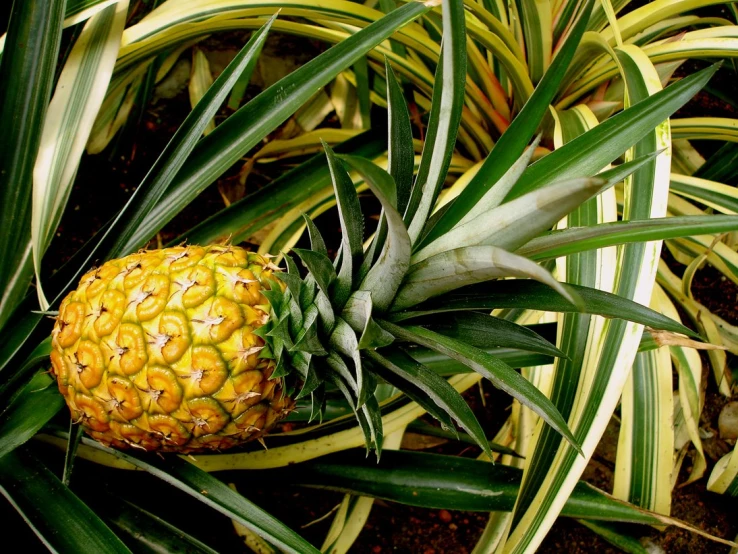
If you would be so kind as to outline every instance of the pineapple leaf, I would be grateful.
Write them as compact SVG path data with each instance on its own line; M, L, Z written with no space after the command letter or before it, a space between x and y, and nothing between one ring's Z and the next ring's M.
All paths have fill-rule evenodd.
M358 349L376 348L386 346L393 342L393 337L376 324L372 317L373 310L372 297L368 291L360 290L353 293L347 302L342 312L341 317L357 332L361 332Z
M414 152L412 144L412 130L409 112L401 87L389 62L385 58L385 64L387 84L388 124L388 171L394 180L397 190L397 209L400 213L404 213L410 198L412 187L414 164Z
M429 414L439 422L442 429L449 433L452 439L458 439L460 434L454 425L451 416L445 411L427 394L419 387L409 380L400 377L391 371L376 363L371 363L372 371L393 387L399 390L411 400L419 405ZM469 437L471 444L478 444L468 435L464 435Z
M692 74L639 102L620 113L615 115L551 153L529 167L524 173L509 196L514 198L556 180L587 176L597 172L615 159L695 95L709 80L718 68L719 63Z
M387 84L388 136L388 154L387 170L395 181L397 200L395 206L400 214L404 213L408 203L412 186L414 163L414 155L412 130L408 108L401 89L389 62L385 57L385 68ZM386 216L382 212L372 243L365 254L365 258L360 274L362 279L374 263L379 252L384 245L387 232L387 225Z
M530 382L523 377L511 367L482 350L459 340L416 326L403 327L387 322L379 322L382 326L400 340L405 340L431 349L458 361L490 380L493 384L512 396L535 412L554 429L558 432L581 454L581 449L564 419L549 399Z
M108 258L113 258L133 252L147 241L149 237L141 237L138 231L142 222L149 218L184 164L187 162L204 131L241 75L250 75L255 67L268 33L276 17L276 14L260 29L254 33L249 41L215 81L175 133L142 182L101 239L101 248L109 243Z
M505 132L501 136L478 172L426 237L421 247L442 236L455 226L483 197L489 188L493 186L519 158L535 133L555 95L578 46L587 25L594 1L586 0L578 19L572 28L566 40L531 96ZM606 162L592 172L599 170Z
M303 219L305 220L311 243L311 251L318 254L321 254L327 257L328 253L327 248L322 235L312 220L307 214L303 214Z
M272 544L286 551L298 554L319 553L313 546L281 522L230 488L226 484L181 458L172 456L162 459L148 455L145 460L131 454L96 445L96 447L118 458L128 462L186 493L228 517L239 522Z
M5 50L0 65L0 120L4 127L0 142L0 219L4 227L0 236L0 250L3 254L0 264L0 329L2 329L13 311L24 297L32 277L31 244L32 176L52 87L59 49L65 2L61 0L40 3L32 2L13 3L7 38L13 49Z
M346 451L303 464L273 471L272 478L279 481L374 497L409 505L435 509L450 509L486 512L511 511L515 504L523 474L522 470L501 464L491 464L486 461L461 457L408 451L386 451L381 466L367 461L358 452ZM569 517L618 521L650 525L663 524L663 517L613 498L585 482L579 482L562 510L562 515Z
M58 392L50 376L45 373L38 373L31 380L4 410L0 419L0 458L30 439L64 406L64 399Z
M379 313L385 312L392 302L409 267L411 250L411 241L401 215L396 209L397 193L394 181L390 175L370 161L358 157L346 156L343 159L360 174L382 205L383 211L387 226L387 236L378 259L363 279L358 288L370 292L374 309Z
M131 238L131 244L143 244L203 191L210 184L291 115L304 102L368 51L388 38L394 31L428 11L430 7L421 2L410 2L353 34L344 40L313 59L268 88L219 125L214 131L200 141L179 172L162 200L140 225L135 236Z
M185 240L198 244L212 243L225 236L231 235L234 243L244 240L298 206L303 202L331 185L330 171L325 162L325 156L321 153L279 177L266 186L257 190L210 217L170 243L175 246ZM336 152L349 153L369 158L373 158L382 154L386 148L386 140L374 130L369 130L335 147Z
M335 324L335 315L333 311L333 308L327 295L321 290L317 294L314 300L314 303L320 313L321 329L324 334L329 335Z
M398 311L415 305L434 296L440 295L464 286L509 276L530 277L548 285L576 306L580 303L575 294L553 278L549 272L530 260L491 245L483 245L460 248L440 253L412 266L403 283L392 306L391 311Z
M545 285L531 280L504 280L467 287L414 307L412 311L402 312L390 316L391 321L397 322L427 314L464 310L489 311L499 308L504 309L527 309L556 312L579 312L578 308ZM610 318L620 318L636 322L652 328L665 330L700 339L698 334L670 318L633 301L614 294L591 288L568 284L567 288L576 292L584 304L584 313L599 315Z
M310 358L306 365L304 379L302 387L300 391L295 397L295 399L299 399L315 392L323 382L322 374L320 376L314 363L311 354L305 355Z
M315 280L322 292L328 296L330 286L337 277L335 269L326 254L312 250L293 248L292 251L299 256L303 263Z
M68 488L40 461L26 447L0 457L0 491L22 516L46 547L53 552L73 552L82 554L131 553L123 543L87 505L83 502Z
M433 331L466 343L479 348L502 347L508 347L545 354L556 357L566 357L565 353L560 350L540 335L526 327L486 314L475 312L457 312L433 318L428 321L422 320L414 323L427 328Z
M99 505L106 521L114 527L118 532L127 537L145 551L150 548L155 551L162 552L186 552L190 554L218 554L216 551L192 536L150 512L118 496L110 494L104 494L104 501L94 507L98 509Z
M357 386L358 408L363 405L369 393L359 351L359 347L355 332L347 322L339 317L331 334L329 340L331 346L340 353L352 359L355 365Z
M405 215L411 240L416 243L436 202L437 197L445 180L455 145L465 97L466 65L467 58L466 53L465 12L463 3L450 0L443 0L442 18L443 22L443 42L441 50L441 63L437 65L432 97L432 106L420 163Z
M323 356L327 355L327 351L321 343L318 334L318 326L319 310L315 305L311 305L306 311L304 315L303 328L296 337L294 346L289 350L299 350L319 356Z
M381 410L372 390L361 409L369 426L374 450L376 453L377 461L379 461L382 452L383 438L383 426Z
M450 416L463 429L469 434L491 459L491 453L488 442L478 421L466 402L454 388L444 379L425 367L399 348L392 346L381 350L367 350L366 354L375 364L384 368L403 381L408 382L419 389L442 410ZM384 374L380 370L380 376ZM404 382L401 388L405 388Z
M297 300L301 298L302 294L303 280L300 278L299 271L294 261L290 256L284 256L284 258L288 271L287 273L281 272L274 274L286 284L291 294L293 299Z
M363 217L355 187L346 170L336 157L333 151L327 143L323 143L330 170L338 209L342 233L340 264L337 280L334 285L332 300L337 309L342 308L353 289L354 273L359 269L363 254L362 244L363 236Z
M325 409L325 384L321 383L311 394L311 409L308 422L313 422L317 417L322 422Z
M632 242L642 242L655 240L730 232L738 230L738 215L679 216L631 221L622 221L600 224L582 228L575 228L552 232L547 235L535 238L517 251L519 254L539 261L574 254L579 252Z
M458 225L446 234L424 248L413 256L412 263L415 264L443 252L462 247L486 244L512 251L543 231L547 230L569 212L588 199L615 183L598 178L584 178L555 183L539 189L490 210L465 223Z
M540 142L542 135L538 134L534 139L532 143L517 160L484 195L477 204L470 209L467 213L453 228L457 228L500 205L528 166Z
M342 378L344 382L349 384L350 388L358 395L358 385L355 378L351 373L346 363L341 356L341 355L335 352L330 352L328 356L325 360L326 364L336 373ZM355 408L355 404L352 399L352 407Z

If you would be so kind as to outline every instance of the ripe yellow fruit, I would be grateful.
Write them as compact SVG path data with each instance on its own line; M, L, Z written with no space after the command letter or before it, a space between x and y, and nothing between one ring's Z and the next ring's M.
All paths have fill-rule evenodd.
M78 287L63 300L53 332L51 360L54 375L75 420L82 424L91 436L109 446L184 452L226 448L263 435L293 408L294 402L284 393L282 379L271 379L275 364L262 338L253 333L270 319L270 305L262 292L279 282L271 276L277 268L266 258L238 247L213 245L208 247L187 246L145 251L108 262L84 275Z

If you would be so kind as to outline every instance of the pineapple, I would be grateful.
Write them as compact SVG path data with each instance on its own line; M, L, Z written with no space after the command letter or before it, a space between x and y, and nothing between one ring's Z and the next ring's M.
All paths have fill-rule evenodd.
M273 278L275 267L268 259L236 246L184 246L142 252L108 262L84 275L78 288L64 299L53 332L52 369L73 416L95 438L107 445L167 451L191 451L226 448L261 435L293 407L293 402L284 392L281 379L272 379L276 363L264 352L265 340L254 333L269 320L269 304L262 292L280 283Z

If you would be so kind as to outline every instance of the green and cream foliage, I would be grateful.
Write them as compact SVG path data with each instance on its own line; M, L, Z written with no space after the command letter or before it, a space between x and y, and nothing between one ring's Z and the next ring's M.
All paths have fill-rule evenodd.
M734 187L720 181L730 170L700 156L690 140L736 141L736 121L716 118L666 119L707 83L715 67L673 80L682 59L734 59L738 46L735 21L692 14L716 1L657 0L618 17L628 2L369 1L167 0L136 24L123 29L128 1L60 0L16 5L10 39L27 41L36 56L21 56L5 45L0 76L21 76L2 92L2 121L11 122L2 154L0 213L9 231L0 240L5 257L0 268L0 396L8 406L0 416L0 487L48 545L59 550L127 551L120 539L69 487L75 456L119 469L144 469L232 519L247 543L263 549L265 541L285 551L314 552L315 547L208 472L249 469L254 478L329 488L346 492L321 551L348 552L377 497L419 506L494 511L475 551L532 552L559 516L666 525L677 472L691 443L696 451L690 480L702 478L707 466L698 428L703 399L699 339L738 353L738 330L710 313L690 294L693 275L706 261L738 283L738 263L732 241L738 204ZM360 268L362 291L353 282L333 305L349 324L338 354L382 377L377 385L321 399L307 392L300 406L311 418L303 430L266 437L268 449L161 459L110 450L48 422L64 404L39 366L49 365L42 309L53 309L94 260L117 258L137 251L225 171L248 155L246 165L319 153L263 189L227 206L180 238L199 244L261 237L260 254L282 254L297 244L307 228L318 256L295 250L311 272L305 287L286 276L287 293L273 305L284 322L300 291L323 289L333 271L310 219L338 206L345 242L335 281L342 283L349 258ZM89 153L101 152L123 126L141 89L165 76L180 55L193 48L192 111L128 203L92 243L52 278L40 263L58 228L85 144ZM323 41L331 48L245 104L215 127L213 118L224 101L236 110L270 31ZM426 412L483 449L481 461L398 451L404 431ZM648 511L621 504L578 483L582 472L615 412L621 419L614 494ZM459 395L485 377L518 399L491 445ZM197 43L216 32L253 29L249 43L216 79ZM376 235L362 237L353 184L359 195L376 195L383 209ZM711 490L736 494L738 455L734 451L717 463L707 484ZM208 548L148 513L163 548ZM33 451L39 439L68 450L61 480ZM732 393L723 349L706 350L719 392ZM80 32L55 82L60 31L72 25ZM371 104L387 109L389 137L367 130ZM680 279L660 259L662 242L686 269ZM344 451L365 445L384 450L379 464ZM555 347L520 325L555 326ZM341 129L320 129L323 119L335 111ZM680 326L675 305L681 307L698 333ZM612 540L626 539L589 520L587 525ZM414 344L411 357L395 345L381 348L389 340ZM278 128L289 130L282 139L262 144L264 138ZM735 149L722 151L736 172ZM34 273L37 289L23 298ZM287 255L288 276L298 269Z

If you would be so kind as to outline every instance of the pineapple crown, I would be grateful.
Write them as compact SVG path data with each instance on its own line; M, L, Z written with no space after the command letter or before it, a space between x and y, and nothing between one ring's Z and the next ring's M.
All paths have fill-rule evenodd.
M285 256L286 272L276 274L284 284L263 292L271 304L271 319L257 332L269 346L265 354L275 360L274 378L284 378L288 394L299 388L295 398L311 397L311 420L321 416L328 387L340 391L353 410L365 436L367 448L382 452L382 412L374 394L379 377L404 392L449 429L458 424L489 454L489 443L471 410L450 383L412 357L408 346L419 345L468 366L528 406L578 448L564 420L549 400L510 366L489 354L485 348L508 346L555 356L563 355L555 346L527 328L490 315L489 288L478 285L492 280L504 288L508 277L528 278L538 282L522 281L528 289L550 287L573 311L583 307L576 290L561 284L542 266L513 252L553 225L573 209L636 170L645 160L625 163L594 178L581 178L548 185L507 201L508 196L530 162L539 138L470 209L444 232L433 232L452 202L431 214L449 166L450 155L437 168L423 162L413 183L413 152L405 147L411 137L409 114L397 82L388 64L389 146L387 171L362 157L338 156L324 143L343 235L337 257L331 262L323 237L309 216L304 216L312 249L292 249L308 271L304 279L291 256ZM363 180L382 205L382 214L376 231L364 250L363 219L356 189L347 167ZM460 288L465 297L488 298L471 303L451 297Z

